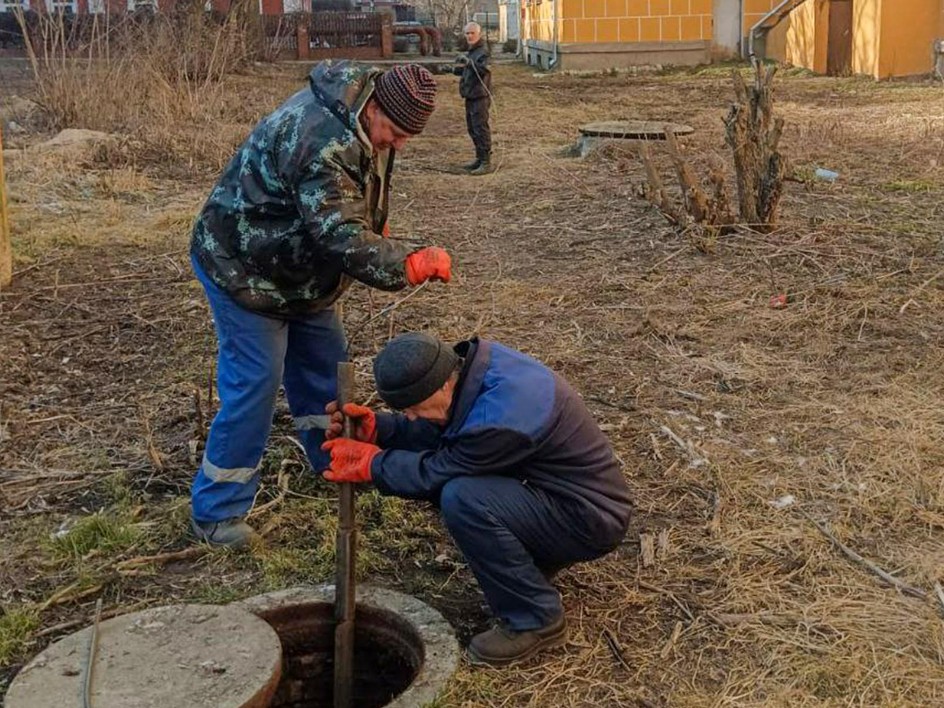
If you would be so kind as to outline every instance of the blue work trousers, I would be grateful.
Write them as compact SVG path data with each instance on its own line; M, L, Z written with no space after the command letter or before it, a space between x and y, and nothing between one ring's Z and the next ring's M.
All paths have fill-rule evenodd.
M314 470L320 471L328 467L328 456L319 448L324 440L325 404L336 397L336 364L345 357L345 341L342 329L333 308L295 319L280 319L264 316L241 307L224 291L212 282L193 260L194 271L206 291L218 339L218 390L220 408L211 426L203 459L192 486L192 515L199 522L216 522L245 515L251 507L259 482L258 470L270 431L279 387L282 383L300 437Z
M609 550L589 545L577 530L584 527L575 516L581 513L581 507L512 477L498 476L465 476L452 479L443 486L438 502L446 526L465 557L485 596L494 615L514 631L523 631L546 626L562 613L560 594L544 575L549 572L602 556Z

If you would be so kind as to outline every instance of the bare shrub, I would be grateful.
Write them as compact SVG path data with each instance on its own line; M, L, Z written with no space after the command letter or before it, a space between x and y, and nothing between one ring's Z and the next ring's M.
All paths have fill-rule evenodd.
M669 222L697 236L695 243L709 250L717 236L728 232L738 225L763 233L770 233L777 226L787 164L779 148L783 127L783 118L775 117L772 83L776 68L766 69L760 62L754 65L754 82L749 86L738 71L731 72L736 96L725 119L726 141L732 153L738 193L737 214L733 214L726 184L724 164L716 157L711 158L707 180L700 179L682 152L674 134L666 127L666 147L676 172L681 191L681 204L677 204L669 197L648 145L643 145L639 153L647 173L646 198L659 209Z
M161 161L185 160L190 166L203 162L216 169L220 163L219 152L231 149L230 140L219 140L219 132L205 130L225 113L223 78L266 56L265 32L252 0L237 0L225 17L204 11L202 2L180 3L172 14L92 15L77 20L46 13L23 25L28 54L37 86L38 100L52 129L83 128L126 135L141 157Z

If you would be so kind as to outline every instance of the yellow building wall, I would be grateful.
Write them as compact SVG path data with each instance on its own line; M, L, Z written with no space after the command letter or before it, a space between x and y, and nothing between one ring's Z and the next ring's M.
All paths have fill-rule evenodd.
M554 2L558 2L558 41L562 43L595 43L682 41L710 40L712 35L712 0L545 0L541 2L525 0L525 16L528 38L546 41L553 41L553 28Z
M712 0L559 0L560 31L559 42L566 43L665 42L711 40L712 34Z
M941 0L885 0L881 4L881 18L877 73L873 74L877 79L893 76L906 76L931 72L934 66L933 47L940 26L942 6Z
M933 42L944 35L944 0L855 0L853 4L852 73L882 78L927 73L933 69ZM766 49L769 57L821 73L826 73L829 30L829 0L807 0L768 34Z
M522 24L526 32L523 36L524 39L534 39L549 42L553 41L553 25L554 3L562 0L547 0L543 2L536 2L532 0L523 0L526 14L525 20ZM558 8L558 30L560 26L560 8Z
M854 74L865 74L878 77L881 20L882 12L882 0L855 0L853 4L853 37L852 70Z
M828 0L806 0L768 34L766 41L766 56L781 62L805 68L818 73L825 73L827 66L827 59L829 7Z

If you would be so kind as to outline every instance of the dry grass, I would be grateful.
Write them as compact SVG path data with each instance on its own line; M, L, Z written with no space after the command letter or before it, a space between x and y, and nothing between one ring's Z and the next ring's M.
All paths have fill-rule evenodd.
M785 77L777 94L787 125L782 146L800 173L821 165L842 173L838 183L790 183L779 230L762 237L743 230L704 246L674 232L636 193L644 172L632 149L609 145L582 161L559 156L583 121L623 118L680 119L698 130L684 145L694 164L724 150L722 124L729 88L723 72L650 76L533 76L523 68L502 67L497 75L496 129L498 173L476 180L449 173L470 151L453 79L443 79L442 107L398 163L392 230L444 244L456 255L457 283L430 287L362 329L361 325L398 297L357 289L344 306L362 393L367 394L370 356L393 331L429 326L448 339L480 333L533 353L565 375L582 392L622 458L638 507L624 546L602 561L569 569L559 579L572 631L568 645L520 668L483 671L462 665L441 706L938 705L944 697L944 636L934 585L944 578L943 275L939 220L944 134L939 85ZM157 521L133 555L186 549L186 492L204 421L214 342L202 296L188 273L185 254L189 221L212 182L209 176L186 182L167 180L166 165L141 162L112 170L93 160L73 167L16 159L9 164L19 275L12 290L1 294L1 532L15 550L0 560L0 597L20 661L75 623L87 622L97 593L113 609L185 598L224 601L282 584L330 577L323 547L330 534L334 490L308 476L282 413L266 461L257 522L268 544L247 554L211 554L87 578L50 605L45 603L80 580L77 569L46 566L40 541L64 520L121 504L142 508L140 522ZM409 591L442 610L465 639L488 622L470 576L429 509L365 494L359 507L366 534L363 579ZM241 131L301 83L300 69L226 83ZM930 595L927 601L901 594L838 550L814 525L813 519L869 561ZM103 484L113 470L125 471L124 483ZM787 294L786 308L769 306L778 294ZM640 538L654 551L644 564Z
M109 166L137 162L219 171L221 156L232 151L243 131L244 112L227 100L231 93L227 82L234 73L249 71L253 62L267 54L256 3L240 0L223 19L206 12L200 3L180 4L175 14L157 14L146 20L125 15L93 17L94 24L83 23L81 31L65 26L62 15L38 15L34 42L26 45L36 87L36 99L43 110L43 117L51 129L82 128L117 134L123 138L121 148L98 156Z

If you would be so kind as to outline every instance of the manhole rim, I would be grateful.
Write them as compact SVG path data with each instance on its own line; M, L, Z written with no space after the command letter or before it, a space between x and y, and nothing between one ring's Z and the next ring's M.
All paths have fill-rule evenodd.
M671 127L673 132L679 136L694 134L694 128L688 125L669 121L643 120L613 121L597 121L584 124L577 128L582 138L641 140L655 140L664 139L665 127Z
M423 664L410 684L404 691L387 704L384 708L414 708L433 701L442 690L455 671L459 663L460 649L453 628L437 610L413 596L383 587L361 584L356 587L356 604L391 613L406 621L422 642L425 656ZM335 585L331 584L303 585L250 597L235 604L257 615L288 605L311 603L334 603Z

